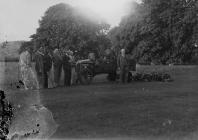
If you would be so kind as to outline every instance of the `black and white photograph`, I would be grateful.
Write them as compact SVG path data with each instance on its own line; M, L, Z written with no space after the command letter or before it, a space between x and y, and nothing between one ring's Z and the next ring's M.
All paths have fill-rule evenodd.
M198 140L198 0L0 0L0 140Z

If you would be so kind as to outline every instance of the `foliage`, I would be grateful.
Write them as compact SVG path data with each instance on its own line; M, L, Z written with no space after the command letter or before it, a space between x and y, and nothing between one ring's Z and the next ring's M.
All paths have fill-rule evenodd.
M36 34L32 35L32 40L36 45L36 49L39 47L43 46L48 48L49 49L60 48L69 49L75 52L77 56L83 57L87 57L89 52L94 52L99 53L101 50L100 46L101 47L110 47L109 41L106 36L106 32L108 31L110 26L109 25L105 23L100 21L101 20L91 18L83 13L83 12L63 3L52 6L45 13L45 14L39 22L39 27L37 30Z
M0 90L0 139L2 140L6 140L7 138L7 136L9 132L9 128L11 124L11 121L13 117L13 108L9 102L5 99L5 95L4 91Z
M197 31L198 27L198 17L197 12L198 6L198 1L194 0L143 0L141 4L136 4L134 9L136 10L123 18L119 26L110 31L111 40L115 43L117 47L122 48L127 48L139 62L152 62L165 64L166 63L180 63L189 62L191 58L198 35Z
M33 51L33 43L29 41L25 41L27 42L22 42L22 43L18 51L19 51L19 54L28 49L28 47L30 51Z
M173 80L169 74L167 73L153 72L151 73L136 73L130 76L132 77L129 77L129 81L139 81L150 82L154 81L165 82L172 82Z

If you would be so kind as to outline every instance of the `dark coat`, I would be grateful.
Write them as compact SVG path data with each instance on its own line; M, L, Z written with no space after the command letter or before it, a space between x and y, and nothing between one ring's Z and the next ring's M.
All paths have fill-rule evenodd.
M118 58L118 59L117 63L118 67L123 68L127 66L128 65L127 58L120 55Z
M67 55L63 55L62 59L63 63L63 68L66 69L71 69L70 57Z
M44 54L38 51L35 53L35 69L37 73L42 73L44 69L44 64L43 66L44 62L43 64L44 58Z
M52 59L49 54L45 54L44 57L43 63L44 67L44 71L47 72L49 72L52 66Z

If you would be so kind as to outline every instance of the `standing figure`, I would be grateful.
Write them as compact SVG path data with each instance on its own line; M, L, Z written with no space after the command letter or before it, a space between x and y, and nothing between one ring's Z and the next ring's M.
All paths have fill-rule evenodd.
M49 72L48 73L48 88L54 88L55 87L54 76L54 66L53 61L54 59L52 51L51 53L50 51L49 55L51 59L51 64L52 62L51 67L51 68Z
M60 80L62 69L62 57L59 49L55 49L53 53L53 56L54 60L53 58L54 73L54 77L55 87L59 86L60 84Z
M120 82L125 83L127 82L128 78L128 74L129 70L126 56L125 51L125 49L123 49L122 48L121 53L118 59L118 67L120 70Z
M26 90L31 89L38 89L38 82L36 76L36 75L33 71L31 63L31 60L30 47L25 47L21 50L20 55L19 63L20 67L21 77L24 84L24 86Z
M44 88L48 88L48 79L49 75L48 75L50 70L52 66L52 60L49 54L49 51L46 49L44 49L44 54L43 65L44 69L43 74L44 78L43 76L44 80L43 78L44 82L43 84Z
M71 80L71 85L74 85L76 83L77 77L75 66L75 60L74 55L72 51L69 51L70 62L71 66L71 78L70 82Z
M64 77L64 86L70 86L71 84L71 66L69 54L66 52L65 52L63 56L63 63Z
M44 87L43 85L44 81L44 64L43 66L44 62L44 49L45 48L41 47L36 51L35 56L35 70L37 74L37 77L39 85L39 89L45 88Z

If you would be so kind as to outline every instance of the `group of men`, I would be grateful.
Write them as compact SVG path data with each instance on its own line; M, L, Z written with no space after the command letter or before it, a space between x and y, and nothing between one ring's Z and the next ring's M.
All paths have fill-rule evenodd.
M56 87L60 85L60 81L62 70L63 68L64 74L64 84L65 86L69 86L71 85L71 81L72 63L73 53L70 51L65 51L57 48L53 50L46 49L45 47L41 47L36 51L35 55L34 60L35 58L35 69L37 74L37 78L39 83L39 88L48 88L49 86L52 87Z
M73 52L71 51L67 51L60 49L57 48L53 50L46 49L45 47L41 47L36 51L35 56L35 69L37 74L37 78L39 83L40 88L48 88L50 84L51 87L56 87L60 85L60 81L62 70L63 68L64 74L64 85L66 86L70 86L72 82L72 70L76 68L73 67L74 61ZM129 57L127 54L125 49L122 49L118 58L117 59L118 70L120 71L120 81L124 83L126 83L128 79L129 67Z

